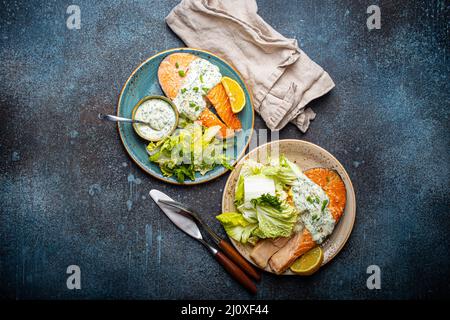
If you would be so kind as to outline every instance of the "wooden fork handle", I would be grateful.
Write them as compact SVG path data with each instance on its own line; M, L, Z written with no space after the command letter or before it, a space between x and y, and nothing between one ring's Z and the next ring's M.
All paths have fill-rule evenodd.
M222 252L218 251L215 255L216 260L221 264L232 277L248 290L251 294L256 294L257 289L256 286L248 276L233 262L224 254Z
M251 276L254 280L259 281L260 281L261 277L260 273L234 248L231 244L224 240L221 240L218 244L219 248L236 264L247 273L247 275Z

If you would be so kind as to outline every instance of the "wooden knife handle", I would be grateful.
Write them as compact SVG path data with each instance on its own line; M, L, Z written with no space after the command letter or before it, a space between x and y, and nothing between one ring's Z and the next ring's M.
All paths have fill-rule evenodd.
M218 244L219 248L221 248L228 257L241 268L250 276L257 281L260 281L261 277L260 273L234 248L231 244L224 240L221 240Z
M256 286L248 276L235 264L225 255L222 252L218 251L215 255L216 260L223 266L232 277L247 289L250 293L255 294L257 290Z

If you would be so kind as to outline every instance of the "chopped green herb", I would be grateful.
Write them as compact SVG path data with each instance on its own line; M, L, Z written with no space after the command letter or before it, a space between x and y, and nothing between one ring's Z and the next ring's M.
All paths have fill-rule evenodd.
M181 91L182 95L183 94L188 90L186 88L182 88Z
M195 111L198 111L199 110L199 106L196 106L195 109Z
M199 78L201 83L205 82L204 81L203 78L203 74L201 74Z
M311 197L312 196L308 196L306 199L308 202L312 204L314 201Z
M315 196L315 202L318 204L320 204L320 198L317 196Z
M184 77L185 76L185 72L183 70L179 70L178 73L181 77Z
M179 67L179 63L177 62L176 61L175 65L178 70Z
M278 210L281 210L281 201L275 196L274 196L267 193L262 195L259 198L251 200L251 201L254 205L257 204L267 204L273 207Z
M318 215L312 215L312 219L313 221L318 220Z
M198 92L199 88L198 87L194 87L193 90L196 92Z
M193 102L189 102L189 106L192 108L194 108L198 106Z
M325 211L324 210L326 207L328 203L328 200L324 200L322 203L322 206L321 211Z
M209 88L203 87L202 86L202 90L203 90L205 94L207 94L209 90Z

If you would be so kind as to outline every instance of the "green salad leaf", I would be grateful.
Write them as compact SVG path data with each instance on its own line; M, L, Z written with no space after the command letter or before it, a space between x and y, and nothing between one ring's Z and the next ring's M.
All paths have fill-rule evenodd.
M297 166L288 160L286 159L284 155L280 155L278 162L272 164L264 167L261 171L264 175L272 177L277 181L282 183L286 185L292 185L297 179L296 169L299 170Z
M255 201L255 206L258 222L258 228L261 233L258 237L267 238L286 237L290 236L298 219L297 210L286 202L282 202L275 197L268 202L267 199L262 196Z
M236 206L239 206L243 204L244 200L244 176L242 175L240 175L238 181L235 192L235 198L234 202Z
M242 243L253 242L253 239L251 239L252 232L257 228L257 223L252 223L246 220L241 213L237 212L228 212L220 214L216 217L222 224L225 230L229 236L233 239Z
M205 128L198 123L185 121L172 135L158 142L150 142L147 147L150 161L158 164L163 175L168 177L173 176L180 182L187 180L195 180L195 173L198 172L203 175L212 170L217 166L221 165L228 169L234 168L229 164L230 160L225 155L224 148L229 147L229 141L225 142L215 137L221 127L215 127Z
M298 167L281 155L277 160L264 165L251 159L246 160L241 167L240 174L235 189L235 198L234 202L238 212L222 214L217 217L224 227L228 235L232 238L243 243L249 242L253 243L261 239L267 238L288 237L293 233L299 219L299 214L297 209L287 201L289 188L297 180ZM255 175L259 178L263 178L264 184L255 184ZM271 179L275 187L275 191L269 187ZM265 192L261 190L273 190L269 193ZM248 190L249 194L244 193ZM248 184L246 187L246 180Z

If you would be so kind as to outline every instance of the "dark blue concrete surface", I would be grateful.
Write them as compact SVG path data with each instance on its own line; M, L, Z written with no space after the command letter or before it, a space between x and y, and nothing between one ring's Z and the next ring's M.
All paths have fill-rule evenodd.
M178 1L79 1L74 2L81 7L82 26L80 30L68 30L65 23L68 1L5 1L1 2L0 41L1 45L0 86L0 286L2 297L22 299L33 298L113 298L164 299L250 298L199 245L178 231L160 212L146 194L152 187L164 190L176 199L201 209L204 219L223 235L223 231L213 217L221 209L221 198L226 176L207 184L187 188L167 185L148 176L131 162L120 143L116 127L97 123L97 112L114 112L119 90L132 70L144 59L161 50L184 45L164 24L164 18ZM287 37L297 38L302 48L330 73L337 86L330 94L310 104L319 115L305 135L290 125L281 132L281 138L300 138L316 143L332 152L348 170L356 190L358 205L356 224L347 245L331 264L310 278L264 276L257 299L389 299L450 297L449 220L449 128L450 89L449 78L449 6L443 1L373 1L381 6L382 29L369 31L366 26L366 9L372 1L281 1L259 0L261 16ZM72 264L80 265L82 274L82 290L66 289L66 267ZM382 290L368 290L366 286L366 268L373 263L381 267ZM258 116L255 128L265 127Z

